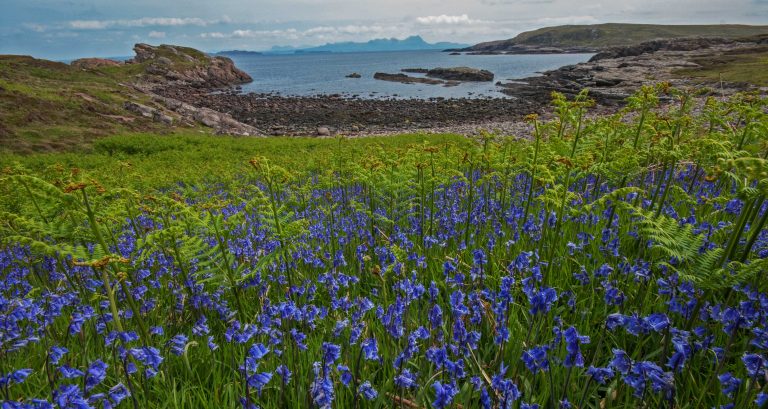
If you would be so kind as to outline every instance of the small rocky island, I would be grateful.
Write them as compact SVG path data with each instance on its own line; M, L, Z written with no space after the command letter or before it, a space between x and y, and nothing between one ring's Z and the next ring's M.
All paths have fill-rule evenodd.
M449 81L470 82L488 82L493 81L494 75L491 71L467 67L454 67L452 68L436 68L428 70L426 74L428 77L437 78Z
M374 75L374 79L387 81L398 82L409 84L419 83L423 84L451 86L457 85L462 82L489 82L494 80L494 75L491 71L467 67L454 67L450 68L436 68L432 69L418 68L407 68L400 70L405 73L425 74L427 78L410 76L402 73L395 74L383 73L379 72Z
M418 83L422 84L435 85L445 84L445 81L421 77L415 77L407 75L402 73L394 74L378 72L375 73L373 78L379 80L394 82L398 82L406 84L413 84Z

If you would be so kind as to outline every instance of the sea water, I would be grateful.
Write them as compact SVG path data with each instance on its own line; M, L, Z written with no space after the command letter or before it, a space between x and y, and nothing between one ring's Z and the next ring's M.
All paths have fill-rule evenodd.
M231 56L236 65L253 77L254 81L243 86L243 92L274 93L286 96L307 96L339 94L346 97L373 98L459 98L463 97L476 98L504 97L500 87L494 84L498 81L505 82L538 75L542 72L589 60L592 54L503 55L453 55L439 51L404 51L396 52L340 53L316 54L266 55L251 54ZM496 74L493 82L465 82L457 86L447 87L442 85L408 84L376 80L372 77L376 72L397 73L404 68L419 68L456 67L461 66L488 70ZM345 77L356 72L363 77L358 79ZM414 77L420 74L406 74Z

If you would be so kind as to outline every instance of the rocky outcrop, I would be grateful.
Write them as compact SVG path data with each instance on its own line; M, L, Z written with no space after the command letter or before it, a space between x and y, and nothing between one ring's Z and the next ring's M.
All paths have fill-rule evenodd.
M607 59L612 59L626 57L638 56L659 51L692 51L720 45L734 44L734 40L723 38L703 38L695 37L693 38L667 39L662 39L645 42L632 46L610 48L593 56L589 62L594 62Z
M552 71L545 72L539 76L517 80L507 83L496 83L502 88L502 92L511 96L544 104L548 103L552 90L572 96L587 88L591 97L601 104L606 106L622 104L626 99L642 86L662 82L668 82L675 87L696 86L703 89L707 84L702 84L702 80L691 80L676 74L679 70L694 69L700 67L697 61L740 50L749 50L756 46L754 42L739 42L723 39L688 39L651 41L635 46L618 48L599 55L585 63L562 67ZM717 94L730 94L745 90L746 84L737 84L717 83Z
M120 62L108 59L94 58L83 58L75 60L70 63L73 67L85 70L91 70L103 67L119 66L122 65Z
M398 82L407 84L411 84L418 83L432 85L438 85L445 84L444 81L427 78L415 77L410 76L401 73L397 74L391 74L378 72L374 74L374 79L393 82Z
M261 131L250 125L248 125L234 119L231 115L224 113L205 107L199 107L171 98L158 95L154 95L153 98L156 102L163 104L166 108L181 116L187 122L196 123L200 123L215 130L219 134L242 136L259 136L263 134Z
M134 48L136 55L129 63L143 64L145 68L144 81L152 84L173 85L188 85L200 88L221 88L251 82L252 78L246 73L235 67L233 61L227 57L217 56L212 57L192 48L168 45L153 46L146 44L136 44Z
M401 69L401 72L408 73L414 73L427 74L429 71L429 69L421 68L404 68L406 69Z
M200 124L214 129L217 134L241 136L258 136L262 134L259 130L251 126L235 120L232 116L206 107L199 107L174 99L154 94L150 94L153 100L153 106L133 101L126 101L123 106L125 110L142 117L148 118L168 126L172 126L178 123L188 125Z
M426 74L428 77L437 78L450 81L471 82L486 82L493 81L494 75L492 72L468 67L454 67L452 68L440 68L430 69Z

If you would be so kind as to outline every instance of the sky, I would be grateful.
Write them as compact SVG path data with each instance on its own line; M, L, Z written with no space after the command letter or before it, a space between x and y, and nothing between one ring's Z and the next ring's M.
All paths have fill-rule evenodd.
M521 32L546 26L566 24L591 24L611 22L669 24L768 24L768 0L417 0L58 0L0 0L0 54L22 54L51 59L67 59L89 56L131 56L134 43L186 45L206 51L232 50L264 50L274 46L311 46L340 41L365 41L377 38L404 38L411 35L420 35L428 42L448 41L471 44L484 41L510 38Z

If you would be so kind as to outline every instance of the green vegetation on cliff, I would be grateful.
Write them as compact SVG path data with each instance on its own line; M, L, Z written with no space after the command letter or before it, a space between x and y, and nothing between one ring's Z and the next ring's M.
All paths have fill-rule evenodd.
M251 78L235 67L230 59L219 57L210 57L200 51L186 47L163 45L157 47L138 43L134 49L136 53L134 60L125 64L103 59L80 59L71 65L33 58L28 56L0 55L0 151L25 152L53 151L88 148L95 138L129 132L174 133L176 129L169 126L176 119L169 116L161 117L164 111L143 88L180 82L208 88L215 88L247 82ZM197 121L186 121L188 131L190 123Z
M61 63L38 59L26 56L0 56L0 151L27 152L54 151L77 149L90 146L94 139L119 133L145 131L168 133L168 129L149 118L135 115L125 110L123 104L128 101L148 102L149 97L128 85L143 73L143 65L126 65L110 67L101 67L85 70Z
M736 38L752 36L768 33L768 26L730 25L664 25L608 23L593 25L570 25L547 27L522 33L512 39L482 43L476 45L470 48L477 51L492 50L502 50L509 47L529 46L544 47L587 47L596 49L610 47L635 45L649 40L688 37L713 37Z

